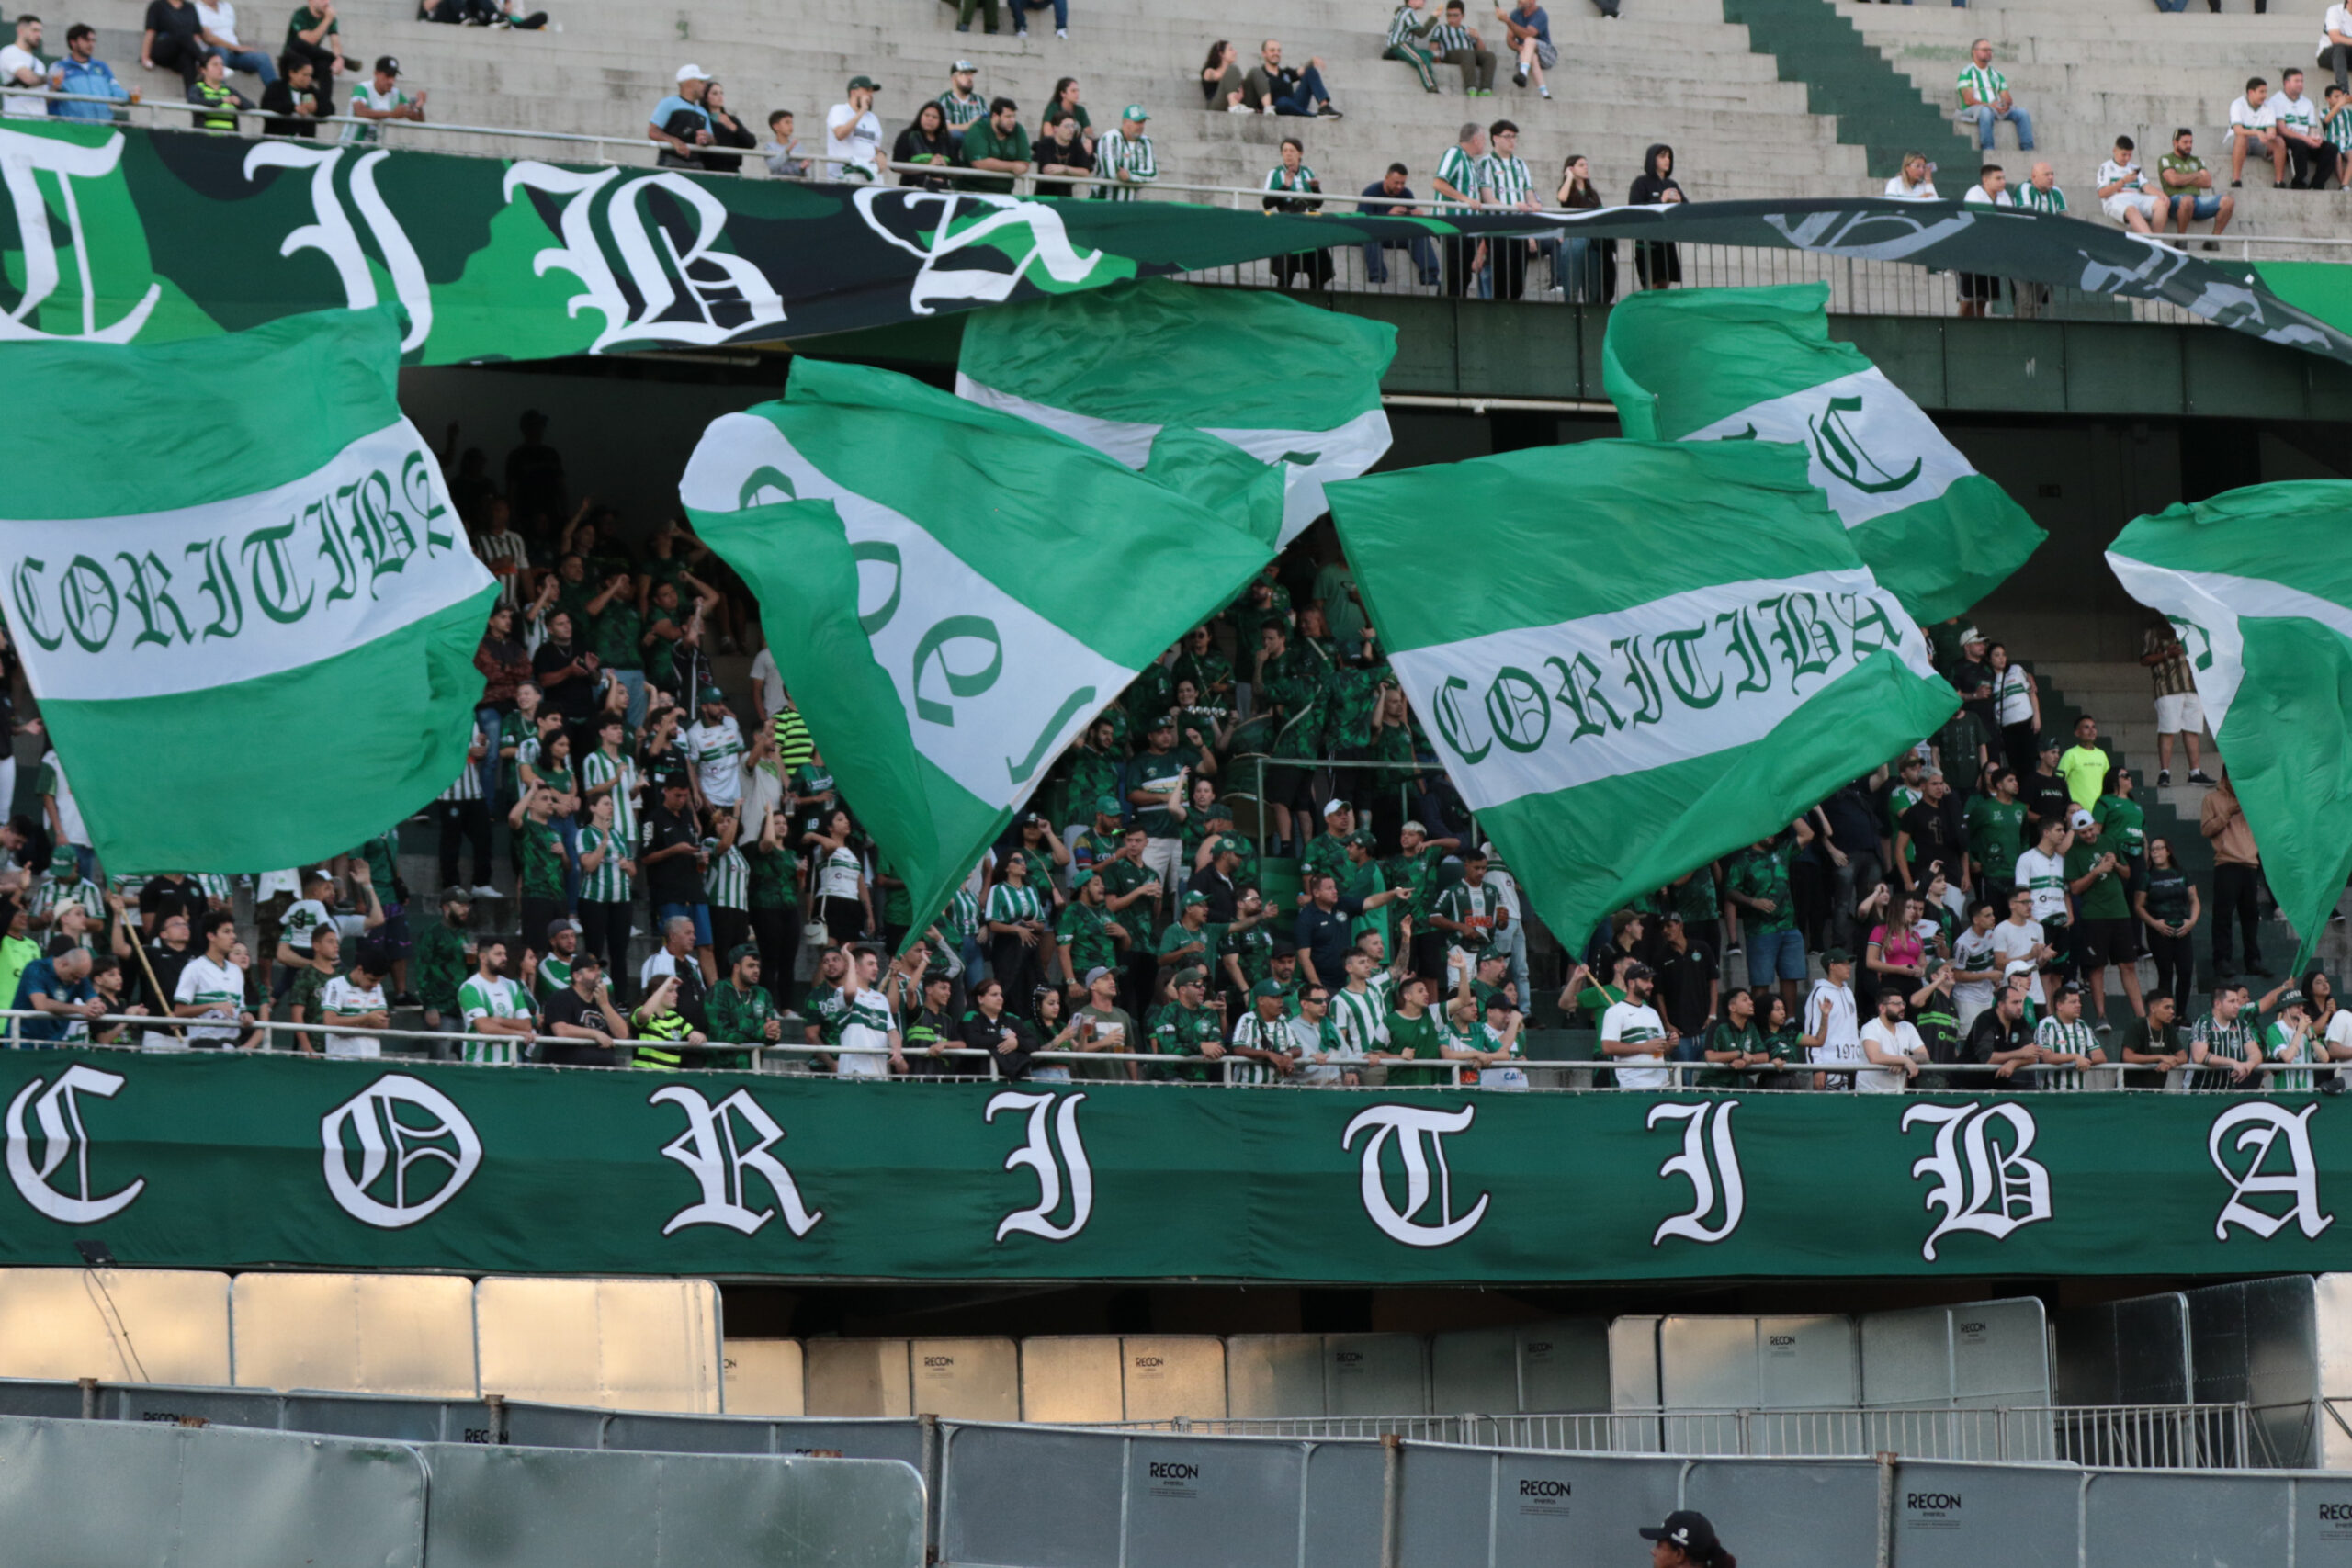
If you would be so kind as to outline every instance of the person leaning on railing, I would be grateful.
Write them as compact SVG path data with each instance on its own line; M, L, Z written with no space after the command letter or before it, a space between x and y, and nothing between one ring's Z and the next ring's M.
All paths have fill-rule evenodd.
M316 67L308 60L290 53L281 57L279 77L263 89L260 108L275 117L263 121L263 134L273 136L315 138L317 131L315 118L321 113L319 94L315 91Z
M51 62L48 73L51 90L81 97L111 99L114 103L138 102L138 93L122 85L106 62L95 57L95 29L85 23L77 23L69 28L66 36L68 54ZM98 121L111 121L116 112L104 104L83 102L53 102L48 110L54 118Z
M253 108L254 104L225 82L226 66L222 56L216 52L206 57L197 81L187 89L187 102L198 107L192 121L198 130L232 133L237 130L236 110Z

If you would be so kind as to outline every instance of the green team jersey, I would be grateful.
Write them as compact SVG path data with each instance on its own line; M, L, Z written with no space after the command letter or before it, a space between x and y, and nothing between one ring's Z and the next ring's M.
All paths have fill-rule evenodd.
M753 909L787 908L795 904L798 862L790 850L781 847L771 849L754 843L742 850L749 874L749 907Z
M890 877L895 885L883 889L881 918L885 925L889 927L910 926L913 920L911 902L902 875L886 856L877 860L877 874ZM1042 874L1043 868L1033 865L1033 869Z
M1736 1027L1727 1021L1718 1021L1706 1033L1703 1049L1711 1053L1739 1052L1745 1055L1759 1054L1766 1050L1766 1040L1758 1025L1752 1017L1747 1024ZM1695 1088L1735 1088L1741 1082L1741 1074L1728 1067L1718 1067L1697 1074Z
M798 1010L805 1022L814 1022L819 1030L818 1043L830 1046L839 1043L842 1030L848 1018L847 998L838 986L818 983L806 995Z
M1119 898L1154 880L1153 874L1138 862L1121 856L1102 864L1098 871L1110 898ZM1130 933L1132 942L1151 943L1157 952L1156 898L1143 897L1111 913Z
M1057 927L1057 941L1070 948L1070 968L1080 981L1094 966L1116 967L1116 943L1106 929L1115 922L1104 910L1080 900L1074 900L1063 909Z
M710 992L705 1006L710 1041L752 1044L763 1043L765 1025L777 1017L769 993L764 986L753 986L740 991L731 978L723 981ZM749 1055L729 1056L722 1055L706 1058L706 1065L735 1071L748 1066Z
M746 911L749 908L749 867L747 859L740 848L731 845L724 851L715 853L705 874L706 897L710 908Z
M564 897L566 857L562 840L551 824L533 821L526 817L518 833L522 863L521 893L524 897L561 903Z
M1164 957L1189 946L1198 945L1199 951L1179 964L1171 965L1163 964L1162 968L1170 973L1189 965L1196 965L1205 969L1212 964L1217 940L1216 933L1206 927L1188 928L1180 921L1171 924L1159 932L1155 941L1153 952Z
M1458 144L1449 148L1442 157L1435 172L1435 178L1443 182L1465 197L1475 197L1478 187L1477 163ZM1433 209L1441 215L1472 210L1466 203L1440 201ZM1451 45L1441 40L1444 24L1441 23L1431 29L1432 36L1442 36L1436 46L1442 53L1450 51Z
M2007 89L2006 75L1995 68L1975 65L1973 61L1959 72L1956 83L1956 98L1965 107L1968 101L1966 89L1973 88L1976 103L1992 106Z
M483 1018L527 1018L533 1011L519 984L504 976L485 979L478 972L467 977L458 988L458 1005L464 1017L469 1038L460 1048L463 1059L469 1062L509 1066L518 1060L522 1043L516 1037L482 1035L474 1025Z
M611 783L610 795L614 803L612 836L618 842L627 846L638 842L638 809L632 793L638 778L634 761L626 755L616 758L606 756L601 749L590 752L581 762L579 772L582 789L594 790Z
M464 952L471 942L465 930L439 918L415 937L412 958L415 988L424 1005L442 1013L458 1010L459 991L470 968Z
M2064 214L2067 209L2067 202L2064 192L2054 185L2045 190L2031 184L2030 180L2014 189L2014 196L2018 205L2032 210Z
M2307 1028L2298 1039L2291 1035L2283 1021L2274 1021L2265 1030L2265 1055L2274 1062L2315 1063L2325 1061L2327 1056L2315 1030ZM2313 1075L2306 1071L2268 1074L2267 1086L2273 1090L2310 1090L2313 1086Z
M2023 846L2024 805L2021 800L2005 801L1994 796L1980 795L1972 797L1965 811L1969 852L1980 869L1988 876L2004 883L2012 880L2016 859Z
M1344 889L1351 872L1351 863L1347 850L1347 837L1327 831L1307 841L1299 856L1299 866L1303 886L1311 890L1315 878L1320 874L1330 874Z
M2091 809L2094 818L2101 827L2101 843L2114 850L2120 859L2128 863L2138 860L2145 852L2144 811L2135 801L2128 797L2107 795L2099 797Z
M1408 889L1408 896L1391 906L1400 914L1412 914L1420 924L1430 911L1433 887L1445 852L1434 844L1425 844L1416 852L1401 852L1386 861L1387 886Z
M1188 761L1184 754L1174 750L1165 753L1142 753L1130 763L1127 785L1130 796L1136 792L1151 791L1171 799L1182 785L1181 774ZM1142 807L1134 811L1133 821L1145 829L1148 837L1156 839L1182 839L1182 827L1173 813L1160 807Z
M1389 1052L1419 1060L1441 1061L1442 1046L1437 1017L1426 1010L1419 1019L1411 1019L1399 1012L1388 1013L1385 1022L1389 1036ZM1442 1067L1389 1066L1387 1081L1390 1088L1449 1083L1451 1074Z
M1774 906L1768 913L1743 904L1739 906L1744 928L1753 934L1768 934L1793 929L1794 918L1789 872L1796 847L1792 840L1782 840L1764 849L1746 852L1731 862L1726 879L1727 891L1740 897L1768 900Z
M643 619L634 604L616 594L595 618L590 641L603 667L613 670L641 670Z
M331 975L311 964L300 968L280 1002L285 1019L290 1021L319 1023L326 1021L322 998L323 989ZM313 1039L313 1045L322 1045L325 1036L320 1036ZM298 1009L301 1015L298 1021L295 1016Z
M2075 918L2082 919L2122 919L2129 915L2124 888L2125 872L2120 863L2075 897ZM2105 844L2094 846L2078 841L2069 848L2064 859L2064 875L2069 886L2088 874L2100 858L2109 852Z
M1444 933L1456 944L1472 953L1490 945L1494 939L1495 923L1503 918L1505 908L1499 889L1493 883L1471 884L1466 881L1449 886L1436 897L1435 915L1468 927L1464 931ZM1474 920L1487 923L1473 925Z
M537 967L535 983L538 996L543 999L551 998L570 986L572 964L571 960L560 954L549 953L541 957Z
M1159 1055L1198 1056L1203 1044L1222 1043L1222 1029L1216 1014L1209 1009L1190 1009L1172 1001L1150 1016L1151 1049ZM1218 1076L1216 1064L1197 1060L1149 1069L1148 1077L1204 1083Z
M1270 977L1273 938L1263 919L1248 927L1228 927L1218 941L1216 971L1221 984L1230 984L1229 977L1225 975L1224 959L1228 956L1236 958L1247 989Z
M616 831L609 833L593 827L583 827L579 829L578 846L583 867L588 857L601 849L605 853L594 870L583 871L579 896L584 903L626 903L633 900L633 881L621 867L632 842Z

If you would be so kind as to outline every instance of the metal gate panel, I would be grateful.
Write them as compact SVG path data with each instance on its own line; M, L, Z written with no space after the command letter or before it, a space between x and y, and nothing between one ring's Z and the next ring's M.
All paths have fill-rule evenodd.
M955 1568L1106 1568L1125 1562L1122 1539L1127 1435L995 1425L954 1425L944 1427L939 1504L940 1559Z
M1306 1335L1232 1336L1227 1339L1226 1351L1228 1413L1233 1418L1280 1418L1319 1417L1326 1414L1322 1338Z
M1021 1418L1019 1354L1014 1341L1007 1337L912 1339L909 1343L912 1401L915 1411L957 1420L1018 1422Z
M154 1269L0 1269L0 1377L67 1381L94 1376L103 1381L224 1385L232 1382L230 1323L230 1279L225 1273Z
M1331 1416L1385 1416L1427 1414L1430 1409L1428 1344L1420 1336L1399 1334L1347 1334L1324 1337L1323 1358L1326 1382L1325 1412Z
M718 1413L722 1397L720 1313L717 1286L706 1280L550 1279L494 1277L481 1280L475 1292L475 1323L481 1390L514 1399L618 1409Z
M2083 1473L2068 1465L2045 1468L1905 1461L1897 1467L1893 1529L1895 1568L2076 1568L2083 1498Z
M439 1399L470 1398L479 1393L475 1360L472 1282L459 1276L248 1272L235 1279L231 1296L235 1380L240 1386L376 1393Z
M1600 1412L1611 1408L1611 1327L1606 1320L1595 1317L1556 1319L1522 1326L1518 1330L1521 1412L1532 1413Z
M806 1413L805 1366L801 1344L794 1339L729 1339L724 1342L725 1410L735 1415L800 1416Z
M1228 1415L1225 1341L1212 1336L1128 1336L1122 1340L1122 1373L1125 1418L1133 1421L1173 1419L1180 1416L1223 1419Z
M1306 1443L1304 1517L1300 1527L1305 1568L1361 1568L1378 1562L1381 1544L1385 1456L1379 1443L1357 1439Z
M1684 1477L1684 1506L1705 1514L1743 1568L1872 1568L1876 1559L1877 1467L1871 1461L1698 1460Z
M1033 1423L1116 1423L1125 1418L1123 1388L1123 1343L1115 1335L1025 1337L1019 1346L1021 1418Z
M2292 1525L2292 1483L2284 1478L2098 1471L2090 1476L2085 1512L2086 1568L2143 1568L2161 1562L2237 1568L2290 1568Z
M1507 1326L1437 1333L1430 1340L1430 1409L1442 1412L1515 1413L1521 1409L1520 1332L1516 1327Z
M1302 1441L1180 1438L1153 1433L1135 1435L1125 1456L1125 1568L1296 1568L1308 1447Z
M914 1414L909 1378L908 1341L900 1338L864 1339L813 1339L804 1342L807 1416L820 1417L904 1417Z

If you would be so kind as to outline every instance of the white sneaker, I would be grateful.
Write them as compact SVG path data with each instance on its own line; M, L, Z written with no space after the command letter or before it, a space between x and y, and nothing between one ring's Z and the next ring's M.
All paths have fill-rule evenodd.
M1068 29L1064 28L1056 28L1056 36L1057 39L1067 40L1069 37Z
M483 899L498 899L503 897L492 884L484 883L475 886L473 892L476 897Z

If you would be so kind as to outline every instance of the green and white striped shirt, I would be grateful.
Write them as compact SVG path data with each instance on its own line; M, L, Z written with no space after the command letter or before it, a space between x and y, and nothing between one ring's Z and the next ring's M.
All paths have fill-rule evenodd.
M620 862L628 856L629 840L616 830L610 834L592 827L582 827L579 834L579 849L582 857L601 847L607 852L595 868L583 874L579 897L584 901L598 903L626 903L633 899L633 881L621 867Z
M69 883L53 877L41 885L35 894L30 912L36 921L46 920L63 906L79 905L94 922L104 922L107 913L104 892L90 879L77 877Z
M713 857L705 875L707 901L714 908L741 910L749 909L749 863L740 848L731 845Z
M1102 191L1106 197L1131 199L1134 193L1117 189L1121 175L1126 183L1147 183L1157 179L1156 155L1148 134L1140 134L1130 140L1116 127L1100 137L1096 150L1098 173L1111 177Z
M1383 991L1368 983L1365 992L1361 995L1344 987L1331 993L1331 1017L1340 1037L1351 1053L1365 1053L1390 1043L1385 1020L1387 1010Z
M2053 1016L2044 1018L2037 1027L2036 1043L2047 1050L2087 1057L2098 1048L2096 1035L2090 1025L2078 1020L2070 1024ZM2041 1087L2046 1089L2080 1089L2083 1086L2082 1076L2077 1070L2041 1074Z
M989 889L985 918L991 922L1010 924L1024 920L1044 919L1043 906L1036 891L1026 886L1016 886L1010 883L999 883Z
M2034 210L2062 214L2067 210L2067 200L2063 191L2054 185L2045 191L2028 182L2014 189L2017 204Z
M1474 51L1477 46L1466 26L1440 22L1430 30L1431 47L1442 55L1457 50Z
M2327 118L2324 129L2324 137L2328 144L2340 152L2352 152L2352 104L2347 104Z
M1318 183L1318 177L1311 167L1302 163L1295 176L1279 164L1269 172L1262 188L1271 192L1297 192L1307 191Z
M1483 159L1474 160L1458 144L1448 149L1440 161L1434 177L1466 196L1475 197L1479 186L1478 167ZM1466 203L1440 201L1433 209L1440 213L1470 211L1471 208Z
M486 979L478 973L459 987L459 1004L468 1026L468 1038L461 1045L462 1059L472 1064L512 1065L519 1060L521 1041L514 1036L481 1034L473 1026L481 1018L526 1018L531 1012L520 984L503 976Z
M1410 5L1400 5L1394 15L1386 35L1386 46L1392 49L1408 42L1420 43L1441 24L1440 19L1430 15L1426 9L1417 11Z
M987 113L987 100L977 93L967 99L960 99L952 89L937 96L936 102L942 107L945 126L952 131L959 131L982 118Z
M1993 105L2007 89L2006 77L2002 73L1990 67L1979 67L1972 62L1959 72L1956 85L1956 96L1962 105L1967 104L1966 90L1973 87L1978 104Z
M1525 162L1517 156L1504 157L1490 153L1477 161L1477 178L1481 190L1487 199L1506 207L1513 206L1531 196L1533 177Z
M613 838L624 845L636 843L638 837L639 823L638 807L634 797L639 780L634 760L626 755L616 758L607 757L600 748L584 757L580 767L580 782L583 791L592 790L617 778L610 795L614 802Z

